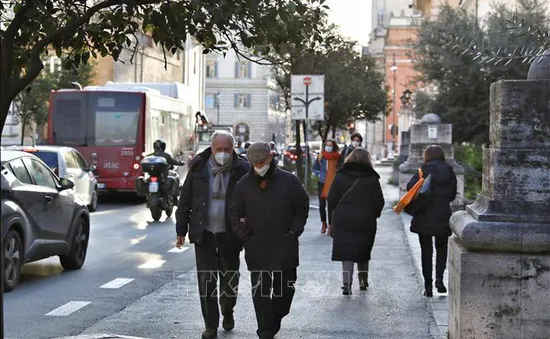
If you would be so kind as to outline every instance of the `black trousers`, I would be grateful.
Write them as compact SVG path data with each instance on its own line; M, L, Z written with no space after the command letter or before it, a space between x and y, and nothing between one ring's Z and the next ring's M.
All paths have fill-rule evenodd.
M418 234L419 238L421 250L422 271L425 283L426 286L431 286L433 281L432 275L433 259L433 247L432 236ZM443 279L444 272L446 268L447 259L448 237L446 236L435 236L436 260L436 279Z
M291 269L280 271L251 271L252 294L258 327L257 333L260 338L272 338L278 332L282 318L289 314L295 290L295 284L297 277L297 269Z
M234 248L227 243L224 233L220 233L214 234L205 230L202 243L199 245L195 244L195 251L200 299L202 312L206 328L213 329L217 329L219 325L219 320L218 293L219 295L219 304L223 315L231 314L236 304L238 292L238 286L240 277L239 270L240 263L239 250Z
M319 207L320 217L322 222L326 222L327 220L326 203L326 199L321 197L322 191L323 191L324 183L318 182L318 193Z

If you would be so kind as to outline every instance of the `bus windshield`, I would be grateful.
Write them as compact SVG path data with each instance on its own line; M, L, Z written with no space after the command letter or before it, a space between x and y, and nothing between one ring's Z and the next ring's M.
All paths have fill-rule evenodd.
M57 92L52 98L52 124L54 143L59 145L74 146L135 146L137 139L140 113L143 97L142 93L120 92L105 92L72 91L68 92Z

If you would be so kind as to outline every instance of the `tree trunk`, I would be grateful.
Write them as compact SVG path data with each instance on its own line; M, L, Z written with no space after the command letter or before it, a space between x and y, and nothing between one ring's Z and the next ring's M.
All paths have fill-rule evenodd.
M21 132L21 146L23 146L24 145L25 131L27 120L26 116L23 117Z
M334 127L332 127L332 139L335 139L336 137L336 128Z

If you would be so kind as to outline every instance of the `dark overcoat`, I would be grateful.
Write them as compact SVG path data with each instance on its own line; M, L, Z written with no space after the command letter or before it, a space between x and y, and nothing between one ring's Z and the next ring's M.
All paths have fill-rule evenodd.
M452 167L444 161L431 161L421 167L425 178L431 173L431 198L430 203L425 209L412 219L411 224L410 231L419 234L433 236L450 236L452 232L449 225L449 221L451 214L450 203L455 199L457 192L457 181L456 176ZM418 172L411 179L407 185L407 190L410 190L419 179Z
M337 173L331 187L328 197L328 207L331 217L331 227L333 240L332 261L342 261L365 262L370 261L371 251L374 244L377 227L377 221L384 206L384 199L379 180L380 176L371 166L355 163L346 163ZM345 193L357 181L353 189L344 197Z
M203 235L208 221L209 195L209 171L207 163L212 153L211 148L207 149L195 157L189 165L189 170L181 190L180 198L176 212L176 231L178 236L186 236L189 232L189 242L198 244L202 243ZM250 168L249 162L245 159L233 152L230 176L226 191L225 212L226 235L228 243L240 251L242 246L233 233L229 216L229 205L237 182L247 173Z
M234 232L244 244L246 262L250 271L261 270L283 270L296 268L299 264L299 244L298 237L303 233L309 211L309 198L300 181L295 175L275 167L268 176L266 188L262 189L253 168L249 172L237 183L230 210L231 220Z

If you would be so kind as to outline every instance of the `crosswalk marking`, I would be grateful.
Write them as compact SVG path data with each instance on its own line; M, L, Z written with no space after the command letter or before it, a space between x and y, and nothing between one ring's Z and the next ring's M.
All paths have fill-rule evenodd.
M91 303L92 302L86 301L71 301L45 314L47 316L67 316Z
M174 247L171 249L167 251L170 253L181 253L189 249L189 247L184 247L180 248Z
M135 279L131 278L117 278L101 286L100 287L100 288L109 289L117 289L133 281Z

